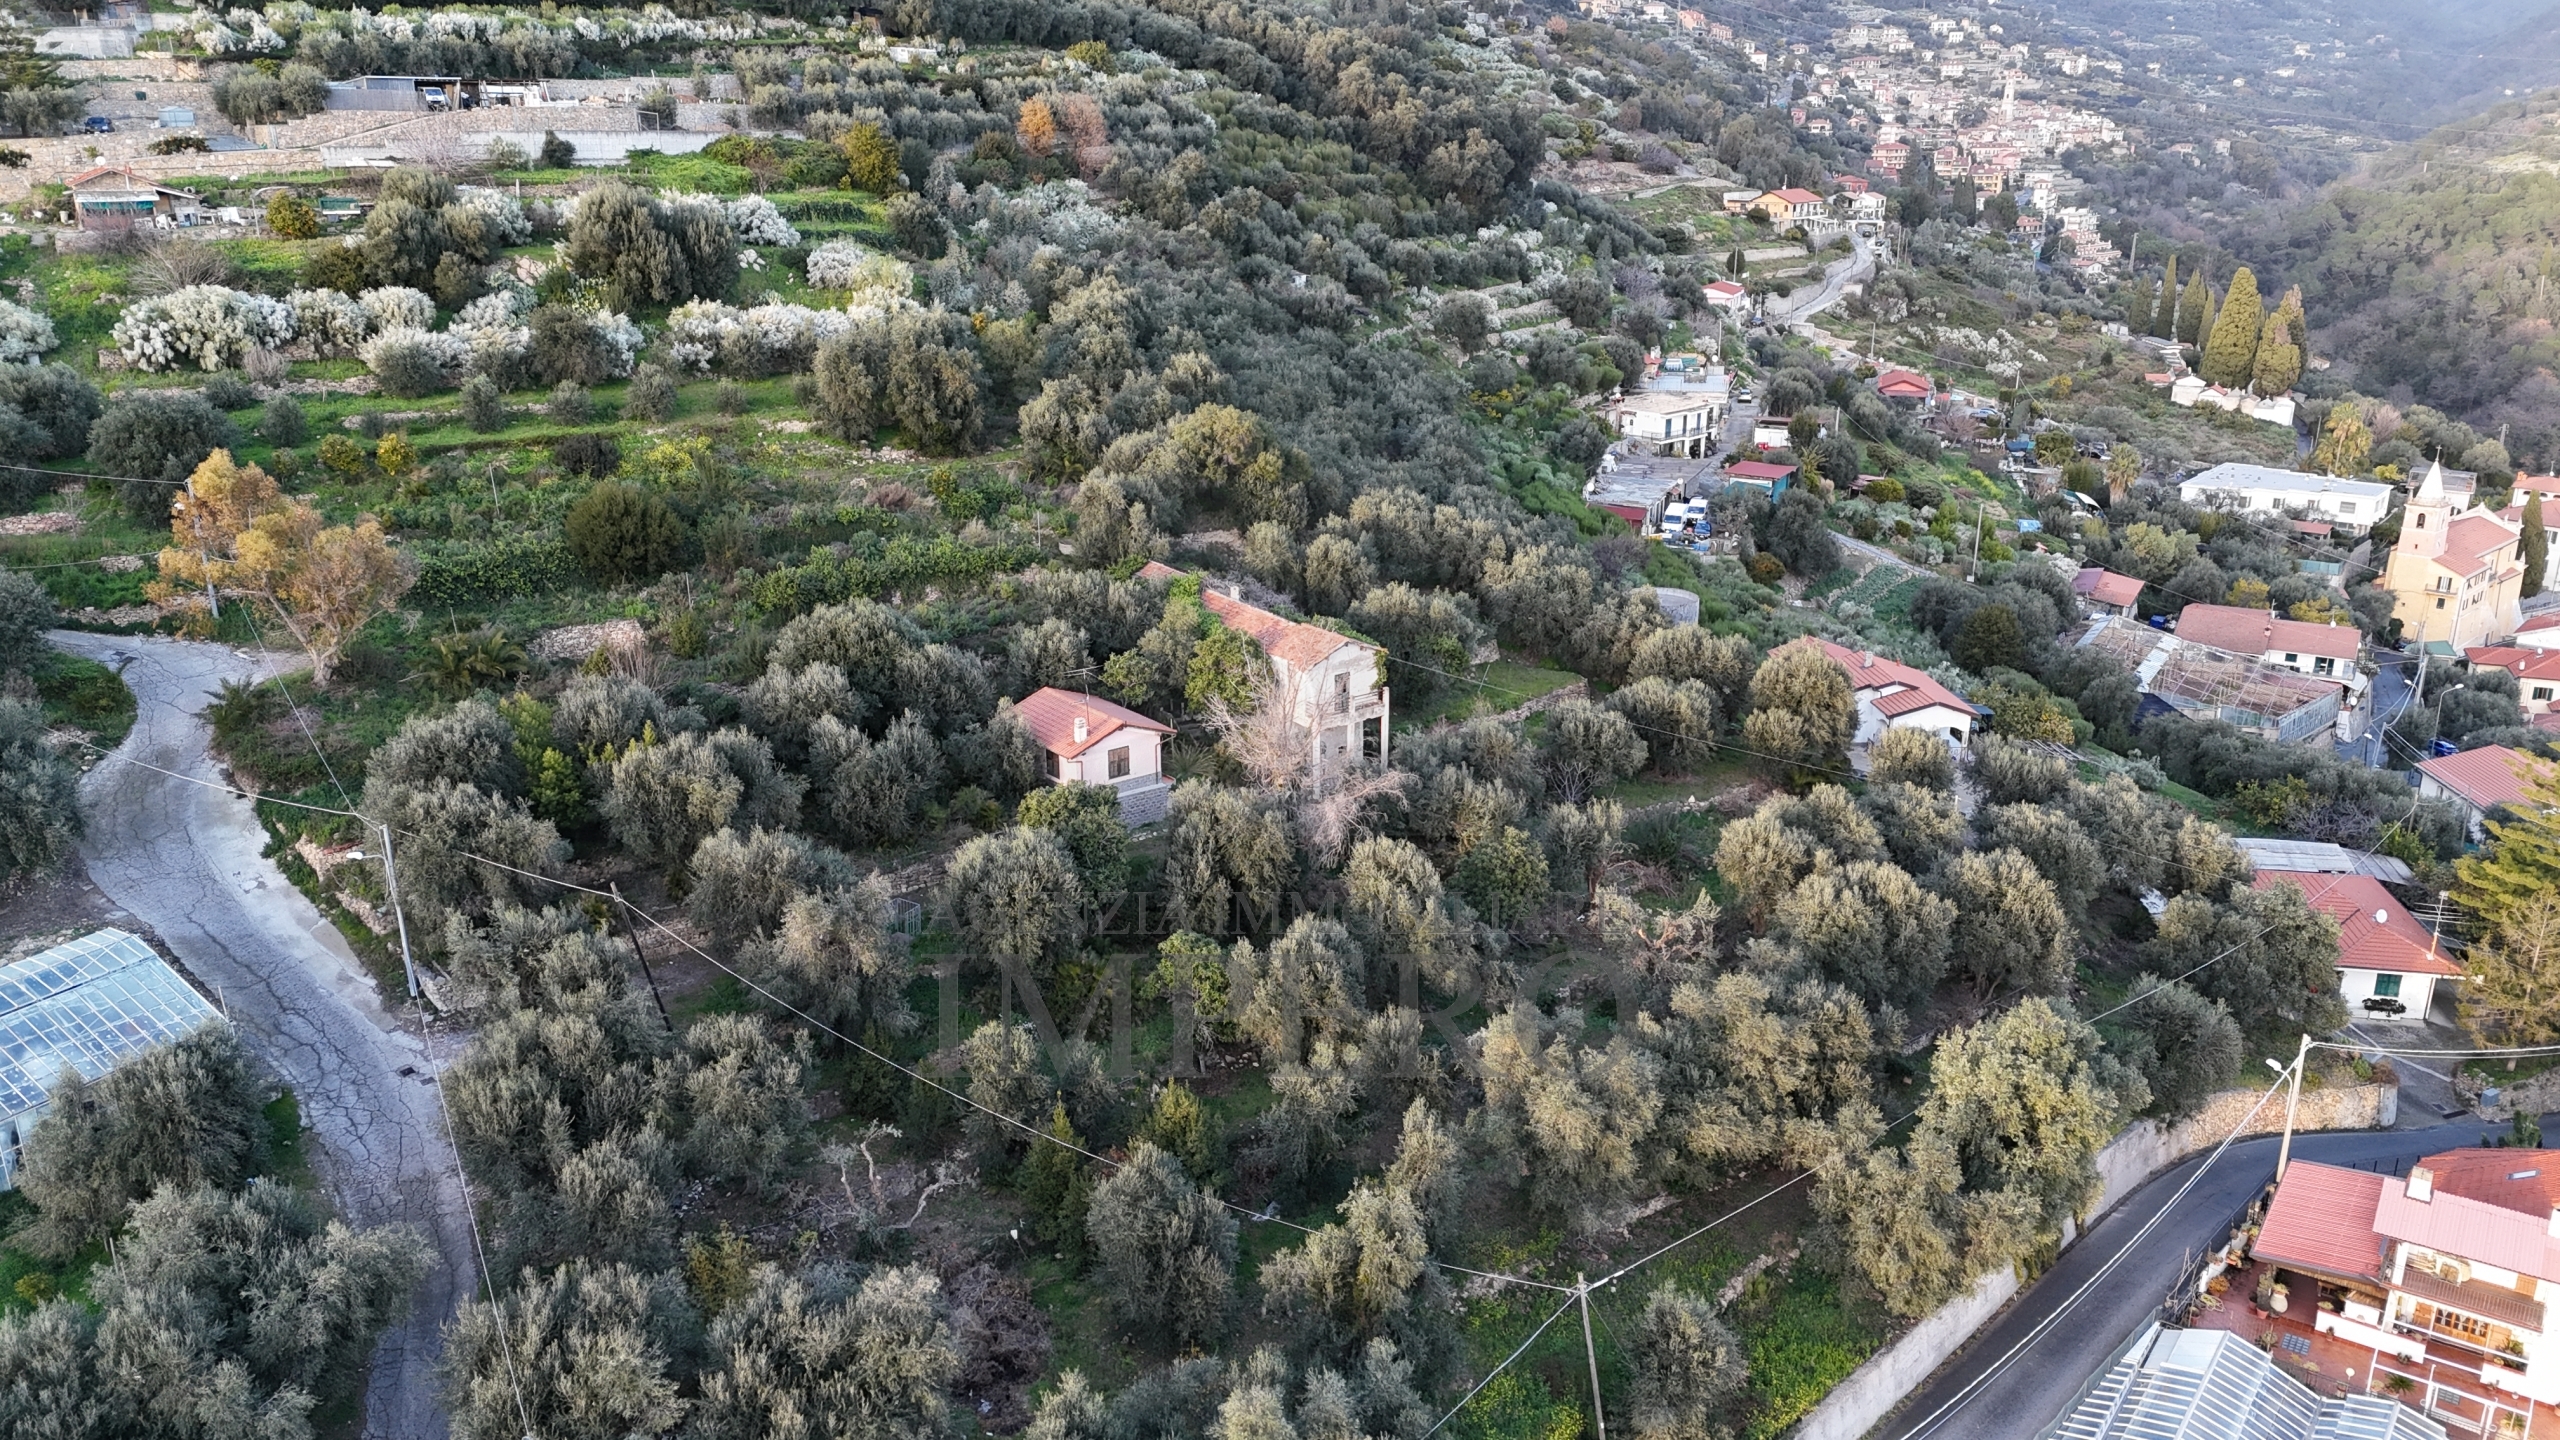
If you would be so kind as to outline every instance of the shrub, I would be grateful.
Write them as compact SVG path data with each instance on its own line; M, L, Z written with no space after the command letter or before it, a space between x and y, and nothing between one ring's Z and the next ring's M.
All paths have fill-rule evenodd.
M41 313L12 302L0 301L0 363L16 365L34 364L44 352L53 348L57 341L55 330L49 319Z
M538 163L542 169L567 169L575 163L576 155L575 146L552 131L547 130L538 152Z
M348 353L364 342L374 327L370 313L351 295L338 288L308 288L291 291L285 299L293 314L295 336L321 353Z
M229 419L197 392L132 392L117 395L91 427L88 456L98 470L119 480L119 496L128 512L148 524L166 520L172 492L214 449L232 445L235 433Z
M624 411L630 418L653 421L664 420L672 414L676 403L676 384L664 368L654 364L640 366L625 395Z
M475 375L461 389L461 410L467 424L475 431L488 434L506 426L508 415L502 391L496 382L487 375Z
M317 208L307 201L290 193L276 195L269 203L264 214L266 228L279 239L304 240L317 238L321 234L322 222Z
M714 388L715 406L722 415L732 416L742 414L750 407L746 388L734 380L723 379Z
M655 578L673 565L681 554L686 536L681 522L662 498L629 485L608 481L598 484L570 509L565 520L569 545L583 572L603 583Z
M284 302L215 285L193 285L129 305L113 327L112 337L129 364L146 371L171 370L187 363L208 371L237 367L251 349L281 346L294 335L294 311Z
M343 432L332 432L323 438L318 449L318 459L324 467L341 476L352 477L362 472L368 462L366 452L352 437Z
M20 456L31 459L55 459L79 453L90 444L91 429L103 406L97 387L65 365L0 365L0 408L14 412L23 424L9 427Z
M546 383L575 382L588 385L607 378L612 359L602 336L584 313L568 305L548 304L535 308L530 314L533 370Z
M290 394L273 396L264 406L258 424L258 434L274 446L290 446L300 443L308 433L307 419L298 400Z
M424 330L432 327L435 315L435 301L423 291L404 286L382 286L365 290L356 299L371 321L372 329L381 330L404 328Z
M1764 552L1752 556L1745 567L1751 579L1764 586L1775 586L1785 575L1785 566L1774 556Z
M587 423L592 414L592 396L585 386L573 380L564 379L553 388L548 404L548 412L551 418L559 423L574 425Z
M611 435L599 432L580 432L563 437L552 445L553 462L567 473L598 477L610 475L620 468L622 456L619 444Z
M430 341L450 341L450 337L407 329L386 332L365 344L363 355L384 394L401 399L417 398L436 392L448 383L446 358L451 345L439 346Z

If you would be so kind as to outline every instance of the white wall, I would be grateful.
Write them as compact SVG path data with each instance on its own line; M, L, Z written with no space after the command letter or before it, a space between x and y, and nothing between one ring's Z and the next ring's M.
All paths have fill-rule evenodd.
M2429 1012L2437 975L2402 972L2400 991L2396 998L2409 1008L2400 1016L2365 1011L2362 1002L2375 994L2374 983L2383 972L2341 966L2339 970L2340 992L2351 1018L2358 1022L2422 1022Z
M1154 731L1128 727L1105 737L1074 759L1061 762L1066 773L1060 778L1098 785L1117 785L1145 780L1160 774L1161 737ZM1130 751L1130 766L1128 775L1114 779L1109 775L1109 752L1125 745Z

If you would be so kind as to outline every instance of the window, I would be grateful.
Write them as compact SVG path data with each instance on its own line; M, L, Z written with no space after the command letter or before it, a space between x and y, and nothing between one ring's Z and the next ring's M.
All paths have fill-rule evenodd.
M2321 657L2315 661L2315 674L2326 676L2334 674L2335 660L2331 657Z
M1131 747L1124 746L1111 748L1107 753L1107 769L1109 778L1115 780L1127 777L1131 772Z
M1046 752L1046 767L1048 776L1054 780L1060 778L1062 771L1061 758L1055 751Z
M2435 608L2441 610L2445 608L2445 599L2440 596L2435 601Z
M2417 521L2417 528L2422 529L2426 528L2426 522L2427 518L2425 514L2421 513L2416 517Z
M2537 686L2532 689L2530 698L2537 701L2550 701L2554 696L2554 688L2550 686Z
M2401 974L2384 973L2375 975L2372 993L2377 997L2388 998L2396 998L2400 995L2403 978Z

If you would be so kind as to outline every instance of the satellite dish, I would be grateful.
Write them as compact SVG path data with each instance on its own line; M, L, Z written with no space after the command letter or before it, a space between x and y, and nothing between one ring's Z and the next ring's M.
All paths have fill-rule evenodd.
M2374 915L2375 923L2380 924L2387 923L2389 913L2385 910L2377 910Z

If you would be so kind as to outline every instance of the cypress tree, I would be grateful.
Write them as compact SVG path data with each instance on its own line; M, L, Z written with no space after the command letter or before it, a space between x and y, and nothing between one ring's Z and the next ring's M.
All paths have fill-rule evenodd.
M2279 303L2278 312L2285 317L2290 338L2296 349L2307 353L2308 345L2307 318L2305 313L2301 287L2296 284L2287 290Z
M2149 285L2137 282L2127 302L2127 317L2126 322L2128 333L2135 336L2147 335L2151 332L2153 305L2153 298Z
M2180 296L2176 255L2172 254L2167 260L2156 304L2152 311L2152 322L2148 333L2157 338L2175 338Z
M2529 490L2522 511L2521 557L2524 569L2520 594L2527 598L2541 593L2548 560L2548 539L2543 516L2542 495L2539 490Z
M2190 276L2182 292L2176 311L2174 338L2184 345L2200 344L2206 316L2211 304L2210 296L2201 271Z
M2267 316L2257 340L2251 383L2252 389L2263 398L2288 393L2299 378L2302 367L2302 352L2294 342L2283 309Z
M2234 390L2252 383L2258 344L2267 316L2252 271L2244 265L2235 271L2228 291L2206 336L2199 371L2208 382Z

